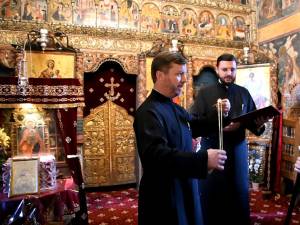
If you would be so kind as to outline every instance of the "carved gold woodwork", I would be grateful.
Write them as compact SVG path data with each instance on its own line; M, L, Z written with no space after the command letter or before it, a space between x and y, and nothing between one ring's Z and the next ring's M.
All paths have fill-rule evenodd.
M147 94L146 85L146 59L145 55L139 55L139 75L137 76L137 80L136 97L136 106L139 107L143 102L146 98Z
M129 74L138 74L138 60L137 56L128 54L109 53L97 52L90 52L83 51L84 62L83 66L84 68L84 72L93 72L97 71L102 64L107 61L114 61L120 64L124 71Z
M109 100L107 102L96 108L91 110L91 113L84 120L84 148L83 152L84 164L84 172L85 184L88 186L93 186L112 185L136 182L135 173L136 152L135 149L135 138L133 128L133 118L128 114L126 110Z

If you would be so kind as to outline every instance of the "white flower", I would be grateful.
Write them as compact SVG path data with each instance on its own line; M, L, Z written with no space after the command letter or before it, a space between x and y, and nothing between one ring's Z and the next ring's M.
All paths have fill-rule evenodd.
M261 159L257 159L256 158L255 163L260 164L261 164Z

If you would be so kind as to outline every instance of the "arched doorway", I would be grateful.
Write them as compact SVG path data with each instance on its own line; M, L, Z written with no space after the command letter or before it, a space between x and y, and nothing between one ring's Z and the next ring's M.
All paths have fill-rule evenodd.
M205 66L199 71L198 75L193 77L193 87L194 91L193 95L194 97L197 95L198 91L204 87L214 84L218 81L218 77L216 72L214 68L211 66Z
M136 101L136 76L125 73L120 63L116 61L107 61L102 64L96 72L88 73L84 74L85 107L84 110L84 140L83 153L85 182L87 186L101 186L131 183L136 183L135 169L136 157L134 132L132 127Z

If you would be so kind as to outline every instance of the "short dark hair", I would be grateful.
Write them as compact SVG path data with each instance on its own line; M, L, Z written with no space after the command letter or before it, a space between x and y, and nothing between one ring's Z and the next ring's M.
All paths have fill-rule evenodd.
M227 53L225 53L221 55L217 58L217 62L216 66L218 67L218 66L221 61L235 61L237 65L238 62L234 55Z
M183 65L187 63L187 61L185 57L179 52L175 52L163 51L156 55L152 62L151 67L151 76L154 84L156 81L156 72L158 71L162 71L167 72L171 66L172 63Z

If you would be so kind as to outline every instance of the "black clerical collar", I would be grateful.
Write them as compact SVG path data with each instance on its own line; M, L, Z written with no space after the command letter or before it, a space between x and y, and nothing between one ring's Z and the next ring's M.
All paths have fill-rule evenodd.
M159 100L166 101L172 101L172 98L170 98L162 94L156 90L154 89L152 89L151 95L159 99Z

